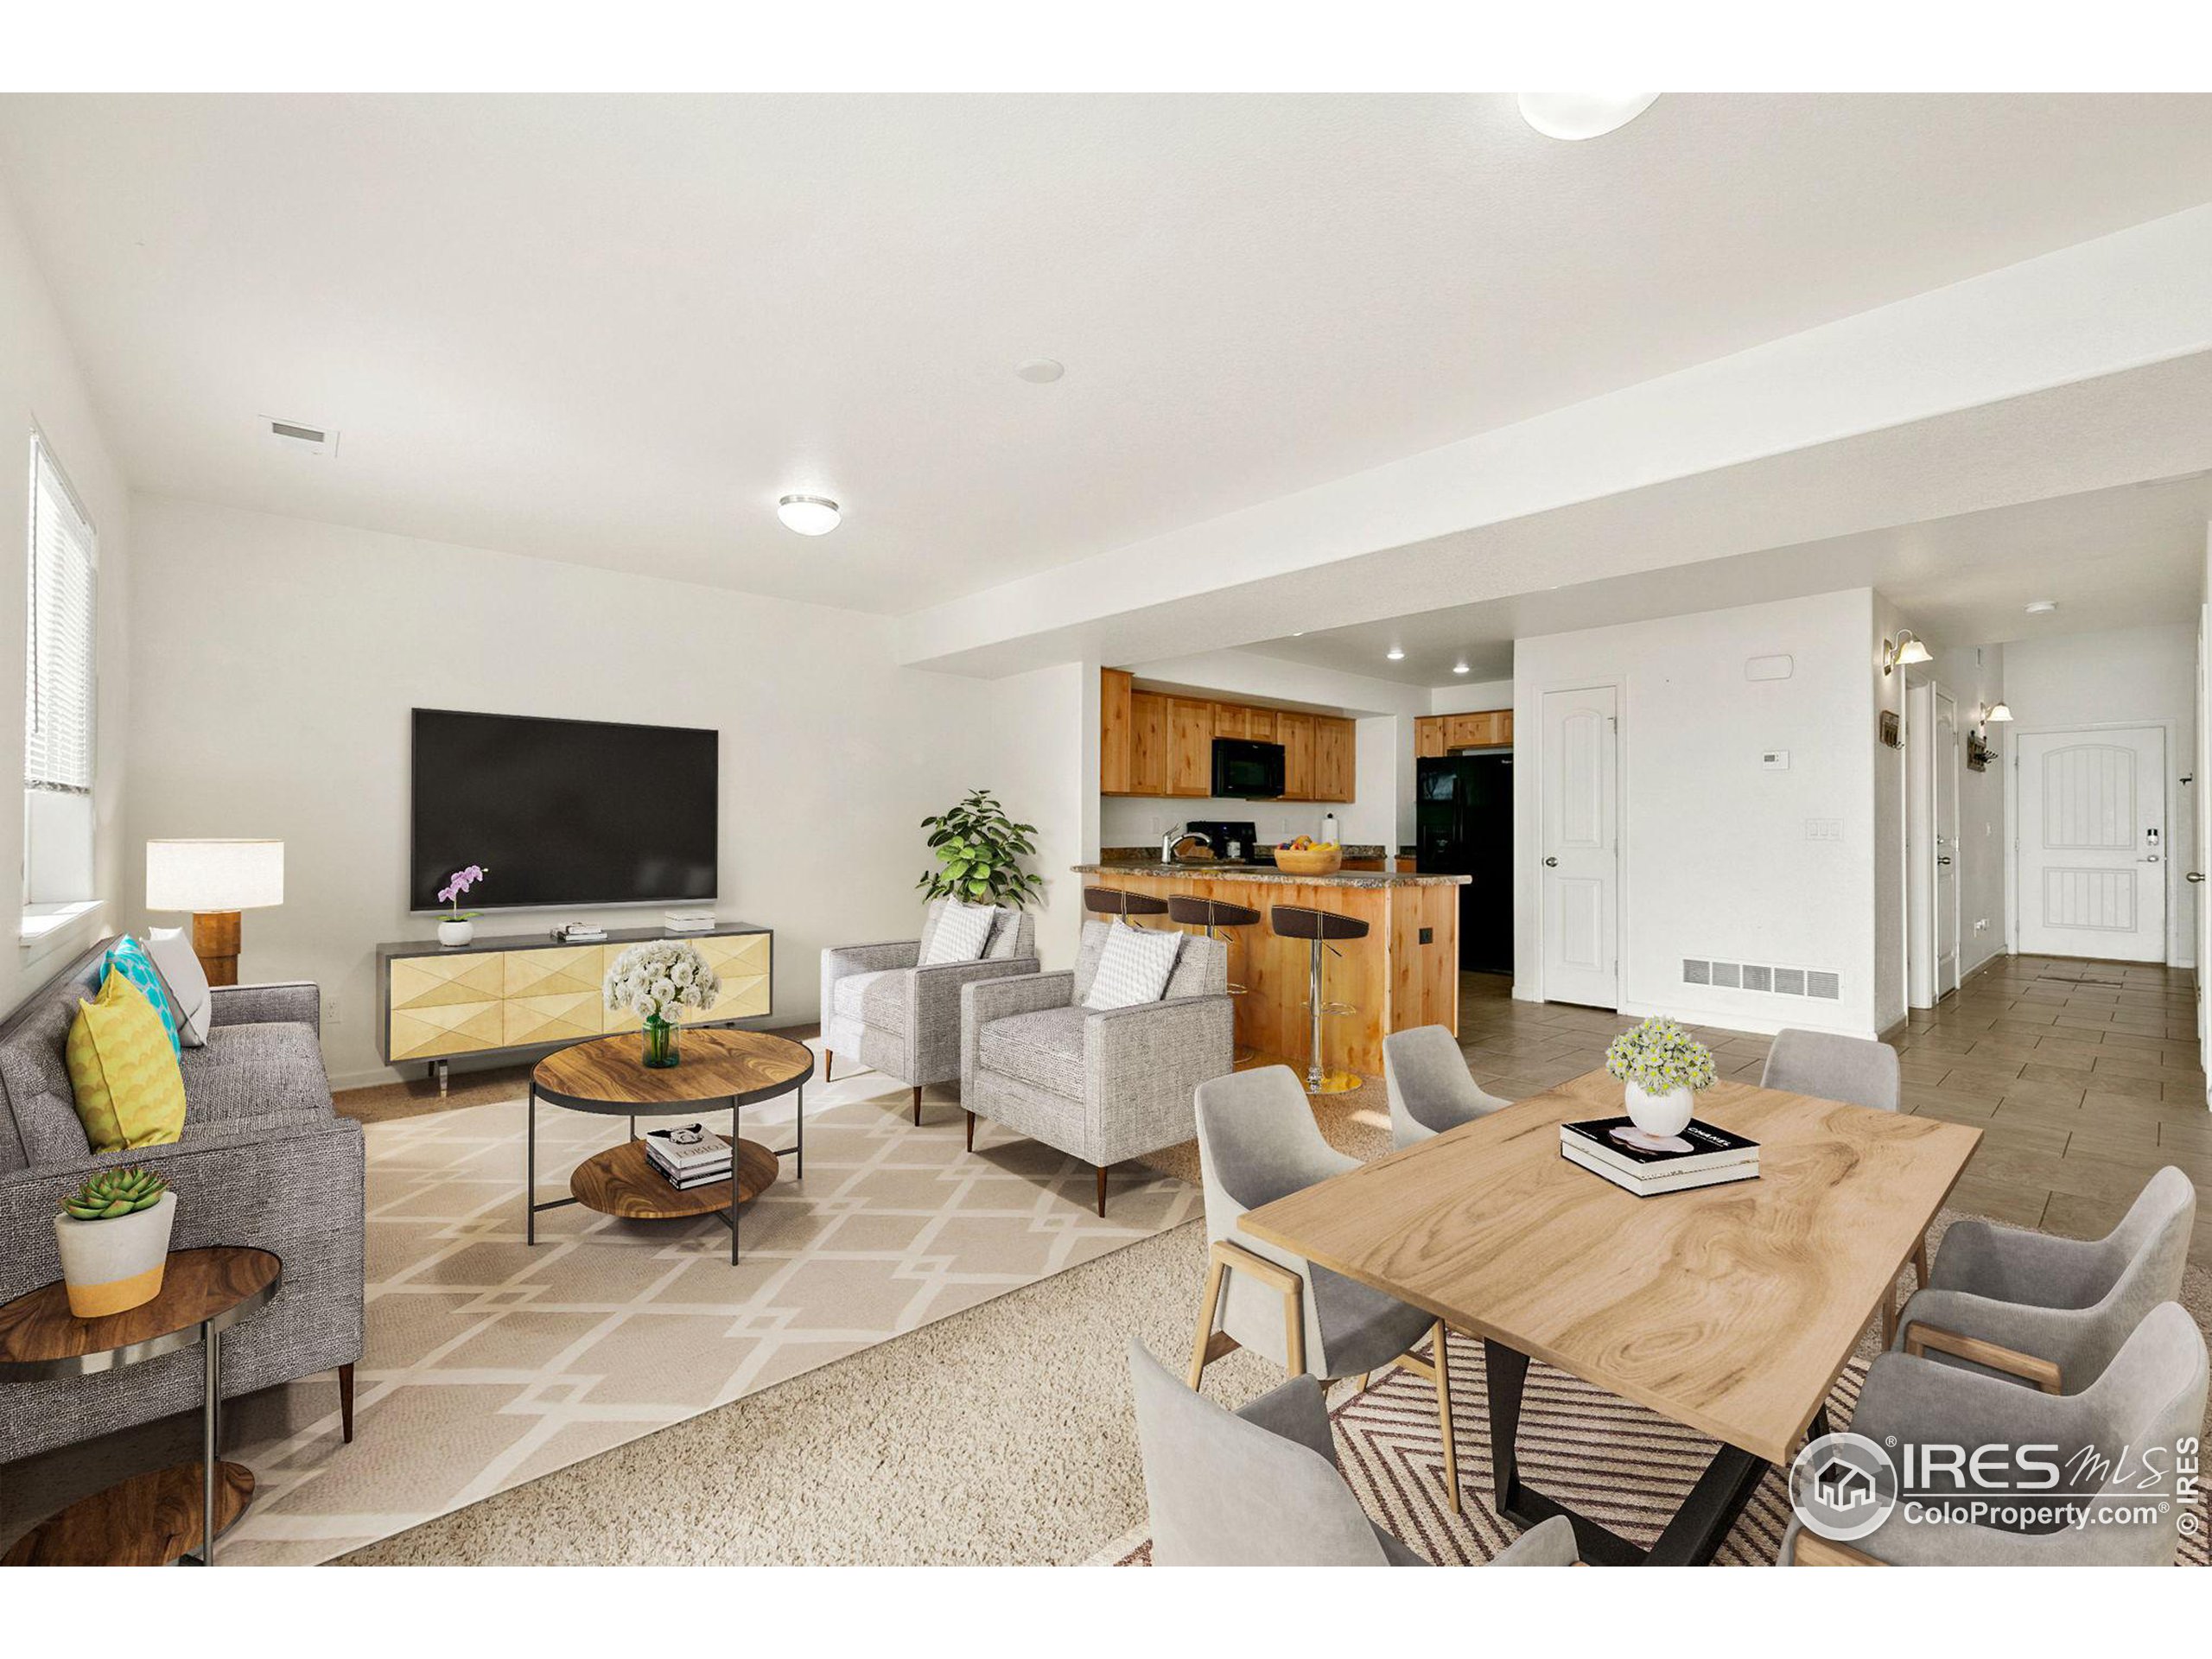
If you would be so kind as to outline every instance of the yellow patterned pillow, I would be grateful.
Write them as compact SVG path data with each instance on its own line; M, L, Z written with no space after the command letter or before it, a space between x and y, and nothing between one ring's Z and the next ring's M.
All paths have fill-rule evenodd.
M77 1112L95 1154L177 1142L185 1120L185 1097L178 1058L160 1017L143 991L121 974L110 970L95 1001L82 1001L68 1033L65 1055Z

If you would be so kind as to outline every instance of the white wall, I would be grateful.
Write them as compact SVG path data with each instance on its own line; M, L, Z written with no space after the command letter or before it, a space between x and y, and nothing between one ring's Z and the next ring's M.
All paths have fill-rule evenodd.
M28 948L12 940L0 945L0 1009L10 1008L67 963L67 957L117 925L126 860L123 822L126 802L128 706L131 679L130 575L133 548L130 504L126 485L99 423L41 276L29 252L11 203L0 188L0 766L12 779L22 777L30 432L35 423L79 495L95 527L99 563L96 652L99 697L93 811L95 892L106 904ZM24 855L22 812L0 810L0 869L19 882Z
M1870 629L1866 640L1867 679L1875 706L1864 730L1872 760L1872 823L1873 861L1873 895L1870 918L1872 969L1872 1026L1877 1033L1906 1019L1909 919L1906 886L1907 837L1906 749L1901 745L1909 675L1902 667L1885 675L1880 665L1885 648L1910 622L1885 595L1871 594ZM1894 714L1899 721L1900 747L1891 747L1878 741L1878 720L1884 712Z
M1511 709L1514 702L1514 681L1510 678L1503 680L1456 683L1431 690L1428 713L1438 715L1483 712Z
M2166 772L2167 861L2177 865L2168 880L2167 962L2185 967L2196 963L2196 890L2181 879L2183 853L2195 845L2194 793L2204 785L2182 785L2178 779L2194 772L2196 744L2196 630L2194 619L2148 627L2026 639L2006 645L2004 661L2005 698L2016 717L2000 744L2009 754L2019 734L2119 724L2171 722ZM2018 914L2016 893L2010 912Z
M1516 997L1541 998L1541 702L1544 691L1616 681L1621 686L1621 1008L1630 1014L1663 1012L1699 1022L1757 1031L1801 1024L1872 1035L1882 992L1876 963L1875 728L1873 594L1859 590L1516 641ZM1685 957L1833 970L1841 976L1841 998L1834 1002L1683 983ZM1793 657L1791 678L1753 683L1745 677L1745 658L1776 652ZM1808 840L1811 819L1835 819L1839 840ZM1763 770L1762 750L1789 750L1789 770Z
M326 992L326 1061L340 1086L385 1076L375 1058L373 949L379 940L427 937L430 923L406 912L409 709L419 705L716 727L721 732L721 913L776 929L775 1021L814 1018L821 946L912 935L921 903L913 884L929 864L918 821L976 785L994 789L1015 817L1039 825L1051 938L1080 899L1065 871L1082 849L1084 756L1081 675L1071 666L990 683L895 666L885 619L325 524L142 495L137 504L142 644L130 721L135 766L129 845L158 836L273 836L287 842L287 903L245 918L244 978L313 978ZM487 917L487 931L532 932L577 912ZM133 919L143 916L143 868L132 868L128 893ZM640 912L611 911L601 920L636 925Z

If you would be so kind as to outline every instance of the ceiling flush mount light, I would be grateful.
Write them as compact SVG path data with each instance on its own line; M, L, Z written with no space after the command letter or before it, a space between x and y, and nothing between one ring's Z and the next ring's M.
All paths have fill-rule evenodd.
M1405 655L1403 648L1394 645L1386 652L1386 657L1389 660L1395 661L1402 660Z
M1471 672L1470 664L1464 661L1456 663L1452 671L1456 675L1464 675Z
M1524 92L1518 95L1519 110L1529 125L1542 135L1563 141L1580 141L1598 137L1626 125L1649 109L1661 94L1655 92Z
M1900 629L1894 640L1885 639L1882 668L1886 677L1897 667L1926 663L1932 660L1932 654L1925 645L1910 629Z
M2040 599L2031 602L2024 607L2026 613L2032 615L2044 615L2054 613L2058 607L2056 600Z
M777 516L788 529L803 535L817 536L826 534L836 528L841 521L841 509L834 499L820 496L793 493L781 497L777 505Z
M1062 363L1050 358L1039 357L1028 359L1018 365L1014 372L1018 377L1029 383L1040 385L1052 383L1062 378L1065 371Z

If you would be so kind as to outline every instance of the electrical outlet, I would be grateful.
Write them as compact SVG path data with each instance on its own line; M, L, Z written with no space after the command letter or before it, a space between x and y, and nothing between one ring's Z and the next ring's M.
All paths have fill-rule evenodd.
M338 1027L344 1024L342 1002L334 999L326 1004L322 1011L322 1020L328 1027Z

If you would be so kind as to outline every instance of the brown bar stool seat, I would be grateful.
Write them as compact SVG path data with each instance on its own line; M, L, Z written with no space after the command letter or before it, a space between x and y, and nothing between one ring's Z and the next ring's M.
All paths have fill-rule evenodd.
M1169 906L1166 900L1146 894L1098 887L1086 887L1084 890L1084 900L1086 912L1103 917L1120 918L1126 925L1135 925L1130 918L1141 916L1156 916L1167 913Z
M1209 938L1217 938L1217 930L1232 930L1257 925L1262 919L1259 910L1217 899L1178 894L1168 898L1166 909L1172 922L1202 927ZM1233 1052L1232 1061L1240 1064L1256 1056L1257 1050L1248 1045L1237 1044ZM1250 988L1232 976L1227 988L1232 997L1247 995ZM1233 936L1228 940L1234 965L1237 946Z
M1344 1071L1325 1067L1324 1015L1350 1015L1360 1012L1354 1005L1327 1002L1324 997L1324 950L1334 951L1330 941L1365 938L1370 929L1365 921L1343 914L1300 906L1276 906L1271 909L1271 925L1279 937L1307 940L1311 946L1309 1004L1312 1010L1312 1040L1306 1085L1307 1093L1318 1095L1348 1091L1361 1086L1357 1076Z

